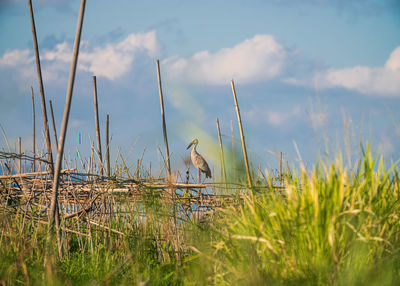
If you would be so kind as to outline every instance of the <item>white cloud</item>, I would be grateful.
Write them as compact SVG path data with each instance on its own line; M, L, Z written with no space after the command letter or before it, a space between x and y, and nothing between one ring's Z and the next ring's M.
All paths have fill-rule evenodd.
M88 43L82 42L80 49L78 64L78 69L93 73L94 75L106 77L111 80L117 79L129 72L132 67L138 53L144 53L149 57L154 57L160 50L155 31L151 31L145 33L129 34L125 39L118 43L108 44L104 47L96 47L91 50ZM57 45L52 50L42 50L41 55L42 71L45 81L54 81L66 76L61 73L68 72L72 59L73 48L71 44L64 42ZM5 53L0 59L0 67L11 68L16 69L22 82L33 77L33 73L31 68L34 61L33 52L29 50L13 50Z
M99 76L103 76L113 80L120 77L129 71L138 52L145 52L149 57L153 57L159 52L159 45L157 40L155 30L147 33L131 34L122 41L116 44L109 44L103 48L96 48L91 52L84 51L81 55L81 64L80 68L84 70L89 71Z
M400 46L399 46L392 52L389 58L385 64L385 68L392 71L399 71L400 69Z
M6 51L0 59L0 67L15 67L33 62L33 58L30 54L30 51L27 49L23 50L18 50Z
M281 82L286 83L292 85L303 86L307 86L307 82L303 79L299 79L294 77L288 77L281 80L283 81Z
M287 111L268 110L257 107L251 110L244 113L244 118L248 121L254 124L255 123L262 124L266 123L274 127L282 127L290 125L297 123L303 114L302 109L300 105L296 105L291 109Z
M53 50L45 50L42 57L43 60L52 61L71 62L72 58L72 49L71 45L66 42L64 42L56 45Z
M341 87L359 92L365 94L393 97L400 96L400 45L391 54L389 58L383 67L378 67L358 66L341 69L336 69L332 68L317 75L319 87L323 88Z
M288 111L289 112L272 111L268 111L266 114L268 123L273 126L278 127L286 124L301 115L301 107L296 105L293 109Z
M300 124L304 125L304 124L308 125L310 123L316 128L324 127L328 125L329 114L326 110L315 112L317 111L307 112L306 107L300 104L296 104L291 107L289 105L285 110L267 109L261 106L257 106L248 111L245 111L243 116L247 122L254 124L260 125L267 124L273 127L280 128L288 128L296 126Z
M77 128L82 127L88 125L88 121L86 120L81 120L72 118L70 122L70 126L73 128Z
M225 84L232 79L241 84L252 83L267 80L278 76L283 70L286 57L286 52L282 45L277 42L273 36L269 35L257 35L250 39L247 39L231 48L227 48L221 49L214 53L207 51L202 51L195 54L189 58L184 58L177 56L167 58L163 62L165 73L170 79L188 81L192 83L202 84L219 85Z
M35 74L36 66L34 62L34 58L32 53L27 49L23 50L16 50L6 51L0 59L0 71L6 71L2 76L7 78L7 80L11 80L17 82L16 86L22 90L26 90L27 86L26 85L29 79L35 79ZM13 70L15 72L9 72Z

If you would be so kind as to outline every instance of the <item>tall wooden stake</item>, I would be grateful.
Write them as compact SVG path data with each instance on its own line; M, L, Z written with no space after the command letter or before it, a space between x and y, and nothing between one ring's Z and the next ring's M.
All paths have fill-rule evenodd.
M103 175L103 167L102 158L101 141L100 130L99 121L98 110L98 106L97 89L96 76L94 76L92 77L93 81L93 88L94 102L95 122L96 133L97 141L97 148L98 158L100 162L100 174Z
M167 166L168 176L168 181L172 181L171 172L170 161L170 157L168 144L167 133L165 117L164 106L162 87L159 61L158 59L156 60L157 72L158 83L160 102L161 114L162 120L163 134L165 146L165 153ZM173 208L173 216L175 229L175 234L177 234L177 221L175 203L175 191L171 188L169 188L168 191L171 195L174 207ZM180 264L180 256L176 243L175 245L175 249L178 256L177 255L178 260L178 264Z
M43 116L43 120L45 131L45 138L48 156L49 165L50 171L53 175L54 170L51 143L50 139L48 122L45 97L42 77L40 61L39 51L36 32L34 17L32 5L32 0L28 0L28 4L29 6L31 23L32 29L33 41L35 53L37 72L39 84L39 88L41 97L42 110Z
M52 102L53 101L49 100L49 104L50 108L52 121L54 137L55 141L55 145L58 151L58 144L56 128L55 122L53 109Z
M161 80L160 69L159 60L156 60L157 69L158 85L159 90L160 102L162 121L163 133L165 146L166 158L168 174L168 175L169 180L171 176L170 159L168 143L166 125L164 107L163 96Z
M110 177L111 173L110 168L110 160L109 143L109 116L107 113L106 118L106 160L107 168L106 173L107 171L107 177Z
M219 121L218 117L216 120L216 121L218 133L219 143L220 147L220 151L221 169L225 184L226 183L227 183L225 167L224 155L223 148L222 140L221 135Z
M233 79L232 81L231 79L231 84L234 100L237 114L239 127L240 130L241 140L243 152L245 163L247 176L249 187L252 188L252 182L249 167L247 152L243 130L242 124L239 107L237 100L235 88Z
M21 157L22 154L21 150L22 152L21 148L22 150L21 145L21 137L18 137L18 153L20 157L19 160L19 174L23 173L22 172L22 159Z
M33 125L33 156L32 171L35 172L36 172L36 145L35 122L35 109L34 96L33 87L31 86L32 103L32 107Z
M236 163L236 153L234 139L234 133L233 124L232 120L230 121L231 131L232 148L233 157L233 161L234 171L233 169L234 178L237 178L236 173L237 166Z
M80 10L79 15L77 28L73 52L73 60L71 66L68 89L67 88L66 100L62 123L61 128L56 161L52 191L49 220L49 229L53 230L55 221L57 223L56 216L56 212L58 209L57 205L59 180L59 175L60 173L63 155L69 116L73 91L75 77L77 64L78 60L79 50L85 7L86 0L81 0ZM61 241L58 239L59 254L62 255L62 248ZM59 229L59 225L57 225L57 229Z

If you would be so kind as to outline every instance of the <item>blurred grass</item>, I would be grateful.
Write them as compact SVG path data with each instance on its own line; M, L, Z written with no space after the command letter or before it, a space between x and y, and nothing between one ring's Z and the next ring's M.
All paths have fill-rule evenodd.
M55 245L50 249L51 259L44 264L45 243L48 227L29 221L23 223L23 214L2 211L0 215L0 283L10 285L214 285L400 285L400 237L399 172L396 165L386 167L378 156L373 157L368 147L353 169L343 166L341 157L327 163L319 161L309 173L302 167L285 171L285 187L280 191L272 187L275 183L271 175L256 177L257 171L253 170L256 186L252 192L248 192L240 206L226 207L212 214L209 219L201 222L187 221L176 226L172 218L171 207L150 191L141 209L146 215L144 221L139 215L138 208L131 207L124 218L115 217L106 224L123 232L123 236L104 230L92 230L92 236L69 233L66 237L66 254L63 260L58 259ZM89 234L87 228L79 230L84 234Z

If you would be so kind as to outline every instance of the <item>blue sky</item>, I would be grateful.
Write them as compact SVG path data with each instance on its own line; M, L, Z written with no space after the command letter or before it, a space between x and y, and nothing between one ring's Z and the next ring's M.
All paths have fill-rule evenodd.
M214 171L218 172L217 134L215 120L219 117L226 149L231 147L231 121L236 139L239 133L229 80L234 78L250 156L254 164L270 169L279 166L275 154L281 151L290 162L299 161L296 146L306 166L315 163L316 158L340 148L344 154L347 146L351 146L351 155L357 158L359 141L371 140L374 150L380 150L387 161L399 159L400 128L400 5L398 1L324 0L218 1L98 1L87 1L82 38L82 42L67 139L67 153L75 154L78 147L84 156L90 152L90 140L95 141L91 76L97 75L100 117L104 137L105 114L111 114L112 154L115 161L118 146L124 156L131 151L129 161L134 165L146 146L145 161L156 166L160 163L157 147L163 148L155 60L160 58L165 100L168 132L174 170L184 171L182 160L189 153L184 149L194 136L200 139L199 149L210 162ZM25 152L31 151L31 110L30 85L35 89L37 116L41 115L28 8L25 0L0 1L0 87L0 121L11 143L21 135ZM58 130L61 123L79 6L79 1L65 1L33 0L38 37L41 54L46 99L54 102ZM77 139L80 131L83 136L83 144L79 145ZM38 119L37 128L42 131L42 123ZM5 148L4 139L0 145Z

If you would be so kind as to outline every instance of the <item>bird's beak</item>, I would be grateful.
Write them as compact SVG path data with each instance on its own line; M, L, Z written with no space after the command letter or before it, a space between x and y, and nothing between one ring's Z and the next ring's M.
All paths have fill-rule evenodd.
M193 141L188 145L187 149L188 149L193 145Z

